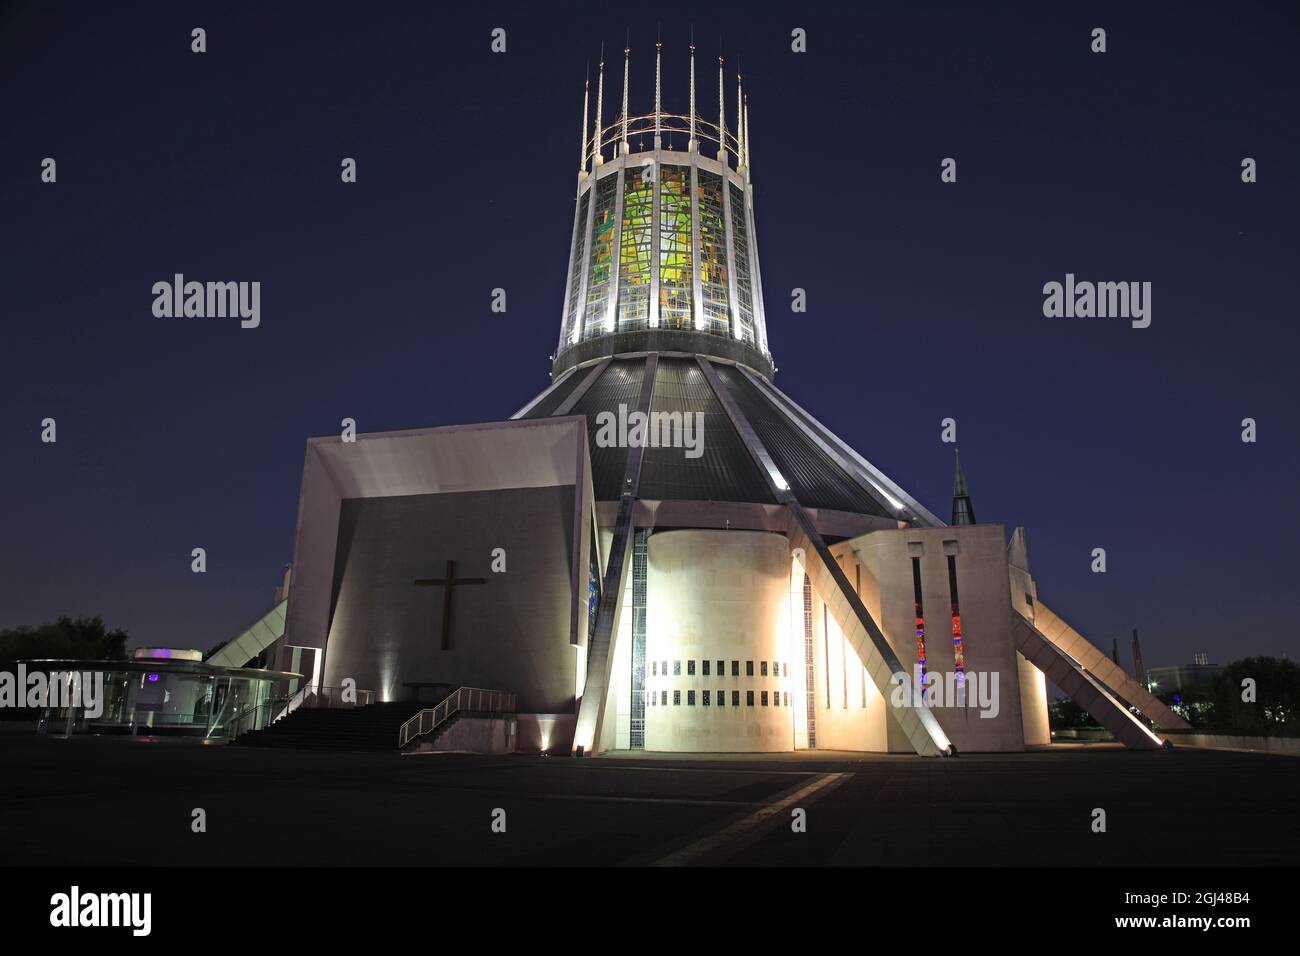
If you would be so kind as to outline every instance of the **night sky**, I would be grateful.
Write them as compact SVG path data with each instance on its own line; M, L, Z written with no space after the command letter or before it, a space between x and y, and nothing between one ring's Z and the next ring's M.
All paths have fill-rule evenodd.
M607 44L606 121L618 112L624 31L631 28L633 113L652 110L655 19L663 21L665 109L686 112L688 25L696 26L701 114L715 118L718 34L727 57L729 115L739 54L749 99L757 226L776 383L941 517L950 511L953 447L940 441L940 420L952 416L979 520L1025 526L1041 598L1104 649L1139 627L1147 666L1290 652L1297 648L1297 406L1300 16L1294 4L942 4L811 6L804 3L637 7L519 4L8 3L0 7L0 627L95 613L139 643L206 648L237 633L266 610L291 553L305 441L352 417L364 431L506 418L545 387L560 323L578 160L584 66ZM180 272L190 279L261 281L261 327L241 330L237 319L155 318L151 285ZM1078 279L1152 282L1152 326L1140 331L1121 319L1043 317L1043 284ZM357 158L358 183L340 183L341 158ZM958 183L940 183L942 158L958 160ZM208 573L190 573L192 548L207 549ZM506 28L508 53L490 53L490 31ZM207 29L208 53L189 51L194 26ZM1106 28L1108 52L1090 53L1091 29ZM492 288L507 289L508 313L490 312ZM1241 182L1242 157L1257 159L1259 182ZM40 182L42 158L57 159L57 184ZM792 28L807 30L808 53L790 52ZM1241 442L1242 418L1258 420L1258 443ZM794 287L807 289L807 314L789 311ZM1089 571L1094 547L1107 549L1107 574ZM40 441L45 417L57 419L57 444Z

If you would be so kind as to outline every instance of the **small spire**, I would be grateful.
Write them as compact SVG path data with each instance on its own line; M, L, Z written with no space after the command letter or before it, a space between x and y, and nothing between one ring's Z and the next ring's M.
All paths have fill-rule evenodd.
M718 159L721 164L725 165L727 161L725 114L725 94L724 59L720 54L718 58L719 70L719 146Z
M624 55L625 54L623 85L622 114L622 151L625 155L631 151L628 141L629 102L629 72L630 50L630 32L629 41L625 43Z
M661 55L662 45L657 29L655 80L655 130L654 145L656 149L660 148L661 142Z
M743 119L744 149L746 172L747 179L749 169L752 165L750 136L748 122L748 99L746 94L744 101Z
M740 60L737 56L736 67L736 170L745 170L745 87L740 78Z
M693 41L693 26L692 28L692 38L690 44L690 88L689 92L690 110L688 152L694 151L696 147L696 102L695 79L695 45Z
M593 170L603 162L603 145L601 141L602 132L603 96L603 71L604 67L603 56L603 41L601 51L601 59L599 64L597 106L594 124L593 145Z
M586 133L589 116L589 60L585 68L583 113L580 131L580 164L579 169L580 175L585 171L586 163Z
M976 524L976 519L972 501L960 461L959 452L956 452L956 464L953 494L952 515L951 526Z

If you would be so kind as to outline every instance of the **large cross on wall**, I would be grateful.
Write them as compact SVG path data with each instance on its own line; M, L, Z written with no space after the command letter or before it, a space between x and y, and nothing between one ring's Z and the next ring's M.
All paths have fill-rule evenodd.
M485 578L457 578L456 573L456 562L448 559L444 578L418 579L414 581L415 586L443 587L443 606L441 636L441 649L449 650L452 615L453 595L455 587L465 585L481 585L487 583Z

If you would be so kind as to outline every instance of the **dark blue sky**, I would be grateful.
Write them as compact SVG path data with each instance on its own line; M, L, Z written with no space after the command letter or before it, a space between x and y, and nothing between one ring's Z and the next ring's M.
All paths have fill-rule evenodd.
M579 5L418 3L281 5L228 3L0 4L0 303L0 626L96 612L140 642L205 647L231 636L265 610L291 549L305 437L335 432L346 415L368 430L505 418L544 387L560 320L576 170L583 68L604 39L611 56L606 119L617 113L624 29L633 33L633 111L652 108L654 17L663 19L666 109L685 109L687 28L696 24L703 114L716 113L716 37L724 33L732 103L734 54L744 59L768 329L779 385L941 516L948 512L953 450L940 442L940 419L953 416L979 519L1026 526L1041 597L1102 647L1138 626L1149 665L1295 652L1297 610L1297 365L1300 19L1293 4L923 4L912 10L752 3L620 10ZM1140 331L1117 319L1044 319L1041 286L1070 272L1084 279L1153 282L1153 325ZM196 279L261 281L262 327L243 331L236 320L154 318L151 285L178 272ZM359 183L339 183L341 157L358 159ZM940 159L958 159L958 183L940 184ZM190 573L190 550L207 548L208 574ZM493 287L508 290L507 315L488 311ZM190 53L192 27L208 29L208 53ZM40 443L42 418L58 419L58 444ZM1108 30L1108 53L1089 53L1090 30ZM58 160L58 184L39 182L43 157ZM1258 160L1259 183L1240 182L1242 157ZM1089 572L1092 548L1107 549L1109 573ZM789 52L793 27L807 29L809 53ZM489 32L507 29L508 53L489 53ZM1259 443L1240 442L1244 416L1258 419ZM789 312L793 287L807 289L808 313Z

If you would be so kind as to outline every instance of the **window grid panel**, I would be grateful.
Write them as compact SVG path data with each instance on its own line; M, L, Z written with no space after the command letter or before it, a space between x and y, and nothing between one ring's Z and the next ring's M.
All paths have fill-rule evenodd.
M620 244L618 327L621 332L649 328L650 285L652 276L652 217L655 188L653 165L642 167L628 167L624 172L623 225Z
M632 676L629 748L635 750L643 750L645 729L644 694L648 563L648 529L638 529L634 534L632 571L633 577L632 640Z
M753 298L751 273L749 259L748 231L744 192L734 184L729 183L734 237L738 310L743 340L750 345L754 344Z
M608 296L612 279L613 253L615 230L615 212L617 193L617 175L610 174L596 184L596 195L592 238L589 261L589 274L584 322L583 338L607 333L606 327Z
M587 221L591 191L589 188L580 199L578 213L578 221L573 244L573 259L570 277L570 299L565 320L564 343L568 344L571 338L575 337L574 328L581 311L581 306L585 300L585 290L581 288L582 273L586 253Z
M659 246L660 279L659 294L659 327L687 331L693 328L692 221L689 167L665 164L660 167L660 223Z
M722 178L716 174L699 169L697 201L699 212L700 249L698 259L704 317L703 330L713 334L728 335L730 326L727 242L722 202Z

